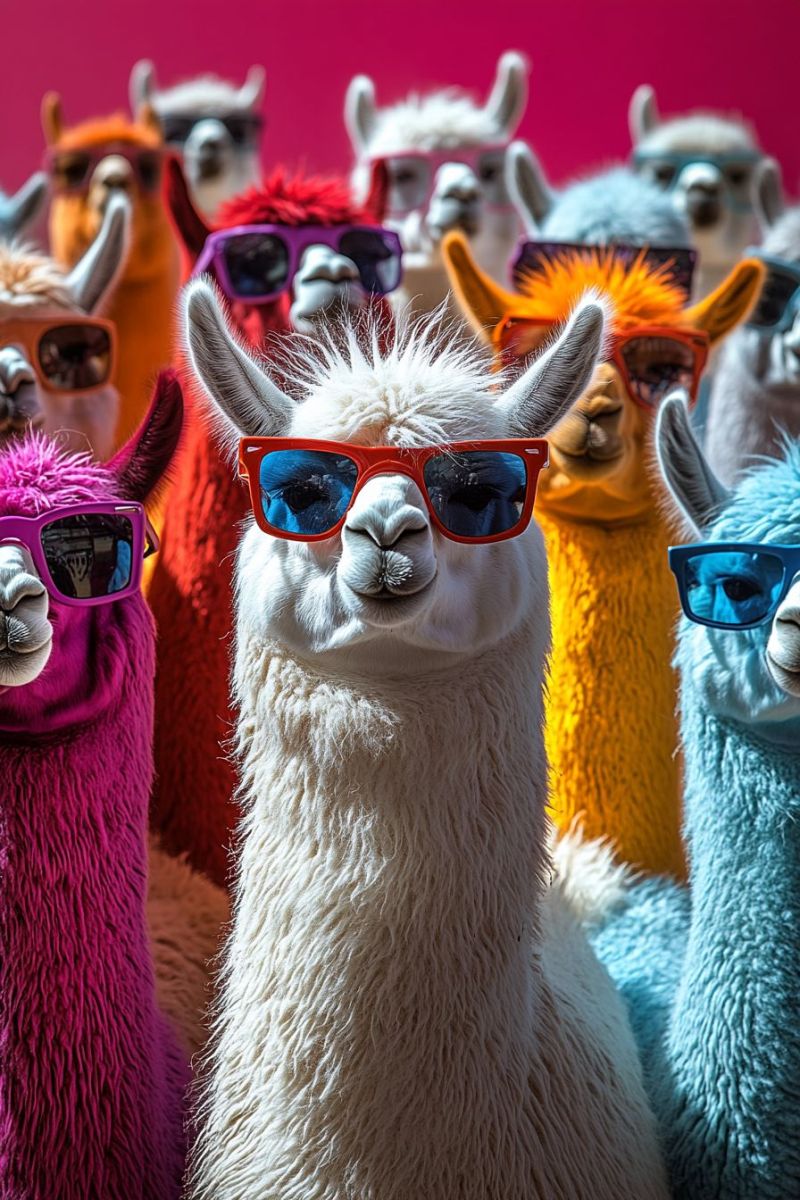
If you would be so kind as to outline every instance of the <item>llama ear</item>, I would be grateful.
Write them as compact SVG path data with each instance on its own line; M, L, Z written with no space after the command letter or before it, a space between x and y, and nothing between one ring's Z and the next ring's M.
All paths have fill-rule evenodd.
M177 373L172 369L159 374L150 407L140 427L127 444L113 458L107 465L116 477L121 498L143 503L153 494L164 476L175 454L180 438L183 422L183 396Z
M466 238L459 232L449 232L441 242L441 252L451 285L462 309L475 330L486 341L490 341L494 329L500 322L518 303L518 297L504 290L482 271L473 258Z
M765 230L773 226L783 213L784 205L781 170L777 161L772 158L764 158L757 166L754 181L754 207L761 229Z
M556 343L536 360L507 390L496 403L506 416L509 437L543 437L557 424L588 386L603 348L606 314L602 304L591 298L582 302L576 310Z
M512 201L522 221L526 234L536 235L552 208L554 199L541 166L538 160L528 145L522 141L515 141L508 149L506 161L506 184Z
M159 117L153 105L150 101L145 101L136 109L135 119L137 123L156 135L163 142L163 128Z
M132 114L137 114L144 103L152 104L157 91L156 75L154 65L150 60L144 59L135 63L131 71L129 83L129 101Z
M201 254L211 230L197 210L193 203L184 171L177 157L171 154L167 162L167 186L166 190L167 202L173 222L193 264Z
M117 281L126 261L130 244L132 209L130 201L123 193L112 196L107 206L100 230L89 248L69 274L67 282L76 304L86 313L96 313L101 309Z
M629 107L629 127L632 143L635 146L659 126L660 121L654 89L649 85L641 85L634 91Z
M524 112L527 103L529 64L524 55L515 51L508 51L499 58L494 84L485 105L485 110L492 120L501 130L505 137L511 137L515 132Z
M738 263L718 288L697 303L684 311L685 323L706 331L712 344L718 341L743 320L759 296L766 274L765 266L758 259L750 258Z
M730 493L716 477L704 456L691 428L688 393L678 388L666 397L659 408L656 427L656 451L661 472L675 501L696 530L702 534L728 502Z
M263 103L266 80L266 72L264 66L254 65L250 69L244 83L239 89L239 103L252 111L260 110Z
M346 93L344 111L344 119L356 157L365 153L373 134L376 121L376 111L375 88L371 79L365 75L358 75L351 80Z
M46 143L50 146L57 144L61 137L63 130L63 117L61 97L56 92L47 92L43 98L41 112L42 125Z
M7 197L0 194L0 236L9 240L19 235L31 222L36 216L44 200L49 182L45 173L37 172L28 179L13 196Z
M202 278L189 283L184 291L185 339L191 364L195 375L217 407L239 436L279 436L285 433L292 419L294 404L239 345L232 336L221 311L218 298L206 278Z

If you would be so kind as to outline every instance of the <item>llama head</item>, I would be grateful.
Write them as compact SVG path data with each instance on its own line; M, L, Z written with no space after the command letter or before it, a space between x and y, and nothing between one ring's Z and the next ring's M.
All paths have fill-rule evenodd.
M687 219L676 211L670 198L652 182L625 167L615 166L574 182L558 193L551 188L537 158L526 144L518 141L509 146L506 170L506 180L509 193L528 237L543 240L601 245L617 242L632 245L683 247L691 245Z
M158 88L153 62L142 60L133 66L130 82L131 111L137 113L143 104L151 104L161 122L166 143L181 155L194 198L204 214L211 217L221 203L257 182L260 176L260 145L263 120L261 113L266 77L263 66L253 66L240 87L211 74L193 78L166 89Z
M656 444L660 467L671 493L698 540L704 543L746 543L800 546L800 453L796 443L785 442L785 456L779 460L770 460L744 475L733 490L727 490L715 476L693 434L684 393L677 392L666 399L659 414ZM707 627L682 618L677 658L685 681L699 693L710 710L722 717L758 727L765 734L787 719L800 718L800 576L798 572L772 620L747 631ZM736 602L755 600L764 584L757 571L746 580L724 578L724 560L712 560L707 567L714 588L747 587L747 594L735 594Z
M127 251L130 209L127 200L119 195L107 206L100 232L76 266L68 274L50 258L19 244L0 244L0 446L29 427L42 428L48 435L61 434L64 449L86 449L86 432L93 434L91 448L99 458L110 453L120 400L113 382L113 329L82 319L100 314L124 266Z
M193 268L213 234L232 228L244 232L248 227L269 225L300 233L302 243L294 273L287 276L285 290L273 300L256 304L230 298L233 323L252 346L260 346L266 332L285 333L292 329L310 334L319 321L328 319L334 311L351 311L372 303L388 316L388 309L381 299L373 301L362 285L357 264L344 250L348 226L375 226L380 197L375 192L364 206L353 202L346 181L336 177L291 175L280 167L261 183L222 205L212 229L194 206L181 167L174 159L168 167L168 202L188 258ZM217 275L216 259L211 259L208 271L221 287L224 280ZM316 230L331 235L327 242L313 236ZM344 236L340 247L330 244L339 232ZM268 273L273 257L264 260L264 274Z
M50 243L54 256L59 262L74 263L83 255L99 233L108 204L114 195L125 194L131 206L131 228L130 247L122 281L137 283L171 272L177 251L162 196L164 146L160 122L151 106L143 104L134 122L120 114L88 121L69 128L64 126L60 97L48 92L43 101L42 118L47 147L46 162L53 192L49 220Z
M629 117L635 167L669 194L677 211L688 220L701 260L701 266L719 270L732 266L755 239L758 221L770 223L782 207L780 170L777 163L763 154L752 129L740 117L697 112L663 121L659 117L653 88L642 85L632 96Z
M422 670L441 658L451 662L496 644L533 612L546 624L547 586L542 537L534 524L512 540L476 545L460 544L442 535L434 526L421 491L411 476L395 469L369 477L355 495L339 534L314 543L273 538L252 525L245 533L238 560L239 635L286 645L296 654L344 655L344 663L365 672ZM557 344L509 386L477 347L467 348L436 326L400 328L391 346L382 346L378 330L343 330L341 344L315 342L299 354L293 374L297 397L292 399L232 340L209 285L199 280L186 291L187 346L196 375L235 435L311 437L362 446L418 447L463 441L544 435L588 383L602 339L603 308L591 302L579 306ZM426 649L426 656L408 656L409 646Z
M494 277L503 278L519 226L504 183L505 150L522 116L527 98L527 63L521 55L510 51L499 58L495 83L483 106L458 89L450 89L425 96L413 95L400 103L380 110L376 105L374 84L367 76L356 76L348 88L345 105L345 119L357 159L355 186L365 189L368 163L382 162L388 174L387 221L401 233L406 258L407 292L415 294L416 272L442 271L439 255L440 241L449 230L459 229L468 236L478 260Z
M0 451L0 732L47 733L91 720L117 700L125 679L147 677L153 666L153 629L146 603L139 592L102 605L81 607L64 604L56 593L51 595L38 571L23 521L14 527L13 537L3 525L4 518L33 518L83 503L144 503L157 487L176 449L182 422L182 396L174 374L161 375L150 410L138 433L108 464L100 464L87 453L69 453L57 442L34 430ZM95 570L96 554L116 554L114 569L131 576L131 541L95 540L83 535L78 517L73 538L58 565L79 596L81 581ZM124 588L123 574L109 583L109 591Z
M0 238L10 240L21 235L36 217L42 206L47 192L47 176L42 172L37 172L21 186L15 194L10 196L0 191Z
M687 308L685 293L671 281L668 269L649 266L643 255L632 263L611 248L567 251L524 279L522 293L506 292L477 267L463 238L452 234L443 247L454 290L477 331L508 359L535 351L546 342L547 332L565 320L578 297L591 288L612 307L609 344L594 375L575 406L550 435L551 466L541 482L541 508L571 518L603 524L639 518L654 506L647 453L658 397L675 378L691 376L695 388L708 343L714 344L742 319L755 298L763 278L763 267L755 260L743 260L714 294Z

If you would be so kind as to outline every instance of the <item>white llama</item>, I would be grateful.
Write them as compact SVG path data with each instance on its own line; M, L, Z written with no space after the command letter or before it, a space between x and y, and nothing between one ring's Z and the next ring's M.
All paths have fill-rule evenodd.
M399 306L410 302L417 311L430 312L449 296L449 283L439 250L442 238L451 229L460 229L469 239L479 265L501 283L507 280L508 265L520 228L504 182L505 150L519 123L526 105L528 64L522 55L507 51L498 62L496 78L488 99L483 106L455 87L423 96L412 94L400 103L379 110L376 105L374 84L368 76L356 76L348 87L345 104L345 119L357 161L353 184L362 196L367 192L370 169L379 161L387 169L388 199L386 223L400 233L404 249L404 286L394 297Z
M782 207L780 166L761 151L754 131L740 116L698 111L664 121L660 120L653 88L644 84L635 91L630 104L629 117L634 167L671 194L676 210L688 220L699 258L694 287L699 298L718 286L742 256L746 248L759 239L759 225L772 224Z
M234 676L244 812L232 927L189 1187L192 1200L454 1200L536 1200L666 1197L662 1166L630 1033L619 1000L549 878L546 826L547 771L542 736L542 684L549 639L547 572L543 540L535 522L511 540L466 546L435 531L427 503L404 463L403 448L545 434L588 385L603 338L603 311L594 301L581 306L556 345L507 388L479 349L431 331L401 330L386 349L378 332L309 350L296 369L297 404L230 337L208 284L198 281L187 290L188 349L194 371L236 435L326 438L358 447L394 447L402 461L361 481L338 536L311 543L268 537L252 524L244 535L237 562L237 641ZM463 463L449 485L429 483L432 504L451 503L478 526L512 492ZM324 474L273 493L293 512L327 499Z
M167 89L158 89L153 62L142 60L133 65L130 81L131 112L137 113L144 102L152 104L163 125L165 142L180 151L195 200L206 216L212 217L221 203L259 181L261 177L260 148L263 119L261 114L266 76L263 66L252 66L241 87L209 74L186 80Z

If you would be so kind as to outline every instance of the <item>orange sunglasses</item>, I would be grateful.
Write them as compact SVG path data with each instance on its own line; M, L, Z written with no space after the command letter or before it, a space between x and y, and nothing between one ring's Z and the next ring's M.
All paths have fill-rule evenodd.
M694 403L709 351L709 335L702 331L690 331L667 326L643 325L613 335L606 361L612 362L623 379L630 399L642 408L652 411L673 387L684 387ZM547 319L520 317L508 314L495 327L492 337L494 347L504 364L539 350L546 342L550 333L563 323Z
M15 317L0 321L0 346L21 344L42 386L52 391L63 392L87 392L104 385L112 379L116 363L116 330L113 322L94 317L71 314L62 318Z
M247 479L255 521L263 532L285 539L312 542L334 537L341 529L356 496L368 480L380 475L401 473L415 481L425 499L433 525L446 537L461 543L489 543L520 535L530 522L539 472L548 463L548 445L544 439L476 440L414 448L356 446L349 443L311 439L250 437L240 440L239 474Z

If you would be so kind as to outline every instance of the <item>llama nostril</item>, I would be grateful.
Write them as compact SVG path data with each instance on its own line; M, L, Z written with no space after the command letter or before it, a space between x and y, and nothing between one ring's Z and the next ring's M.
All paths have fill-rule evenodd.
M33 576L23 574L14 576L11 582L4 586L0 583L0 610L4 613L13 613L24 600L40 598L45 594L45 589L41 581Z
M716 223L719 219L721 211L721 204L718 189L712 185L693 185L687 193L686 207L689 218L696 227L702 228Z

